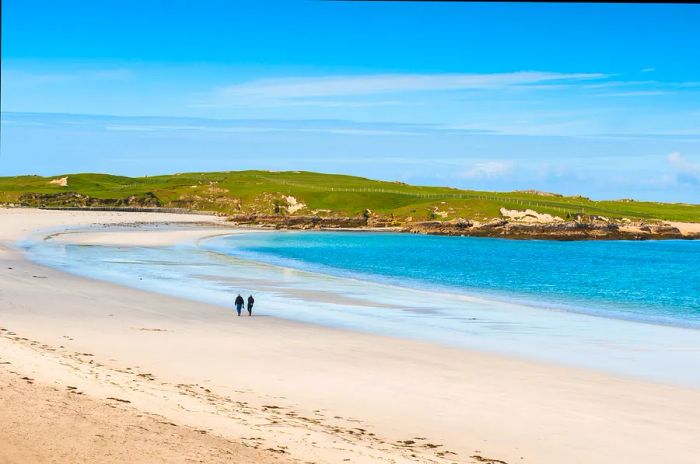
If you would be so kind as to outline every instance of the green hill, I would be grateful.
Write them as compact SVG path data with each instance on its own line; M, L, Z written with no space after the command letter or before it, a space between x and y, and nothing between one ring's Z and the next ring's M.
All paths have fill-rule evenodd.
M462 218L480 221L500 217L499 208L523 210L528 208L567 219L578 213L616 218L700 222L700 205L639 202L630 200L592 201L583 197L570 197L534 192L486 192L439 187L412 186L397 182L378 181L354 176L300 172L239 171L233 172L189 173L135 178L102 174L70 174L52 177L30 176L0 177L0 202L34 206L137 205L175 207L206 211L213 211L230 215L255 214L315 215L324 216L360 216L368 209L377 215L394 218L399 221L445 220Z

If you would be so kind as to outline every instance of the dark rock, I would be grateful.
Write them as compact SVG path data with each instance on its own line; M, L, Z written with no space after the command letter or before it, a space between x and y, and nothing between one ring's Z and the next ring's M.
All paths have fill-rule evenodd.
M20 201L24 206L41 207L70 207L74 208L87 207L160 207L161 203L157 196L151 192L139 195L132 195L122 199L98 198L92 197L75 192L60 192L47 194L37 193L25 193L20 196Z

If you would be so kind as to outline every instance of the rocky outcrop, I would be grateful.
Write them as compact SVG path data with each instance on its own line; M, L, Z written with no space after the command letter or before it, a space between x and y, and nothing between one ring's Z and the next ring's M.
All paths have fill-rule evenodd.
M527 209L523 211L517 210L509 210L505 208L500 208L500 213L504 218L522 222L533 223L541 223L564 222L563 218L544 213L539 213L531 209Z
M398 221L397 222L392 214L388 217L376 214L376 213L369 209L365 209L362 216L366 219L366 226L373 228L379 228L396 227L401 225Z
M555 193L531 189L527 189L529 190L515 190L514 193L519 193L532 194L540 196L549 197L563 197L563 195Z
M350 228L357 228L368 227L368 220L365 216L353 217L323 217L315 215L301 216L267 215L237 215L229 218L230 221L236 224L247 224L272 227L279 229L327 229Z
M516 239L575 240L631 240L699 238L682 234L678 228L672 226L660 224L646 224L634 226L621 226L615 223L598 221L582 222L578 221L543 223L523 223L497 219L481 224L473 224L469 226L464 223L429 221L409 224L403 229L407 232L441 235L450 235L484 237L498 237Z
M57 185L63 187L69 186L68 185L68 177L61 177L63 178L54 179L48 182L51 185Z
M162 206L160 201L157 196L150 192L139 195L133 195L119 199L108 199L92 197L75 192L60 192L58 193L45 194L39 193L26 193L20 196L19 201L22 206L39 207L118 207L122 208L127 207L136 207L140 208L149 207L158 207Z
M243 209L239 199L229 199L230 203L223 204L197 195L173 200L164 205L156 195L150 192L121 198L97 198L75 192L53 193L24 193L18 201L6 206L22 206L56 208L142 209L157 208L183 208L183 211L208 209L203 207L212 205L211 211L221 211L222 206L228 214L234 213L229 219L233 223L281 229L317 230L328 229L389 229L422 234L485 237L498 237L515 239L580 240L700 239L700 225L654 221L643 221L581 214L567 215L567 220L532 210L519 211L500 208L501 217L479 222L461 218L441 221L434 213L429 221L415 221L409 217L396 218L392 215L383 215L367 209L359 216L333 216L329 210L317 210L312 214L303 214L307 207L295 198L273 195L257 199L252 210ZM291 209L298 214L290 214Z
M284 200L286 200L286 206L285 206L287 214L293 214L307 207L305 204L299 201L293 196L283 196Z
M458 220L446 221L432 221L414 222L406 225L402 230L406 232L429 234L434 235L469 235L474 230L474 224L470 221L462 219L456 219Z
M388 217L375 214L372 210L366 209L361 216L322 216L317 214L309 215L263 214L242 214L230 216L228 220L236 224L259 226L280 229L295 229L304 230L313 229L317 230L328 229L362 229L393 228L401 225L392 216Z
M369 229L385 228L411 233L452 236L496 237L516 239L569 240L628 240L700 238L700 234L694 235L683 234L678 228L668 224L658 223L617 223L605 218L586 216L573 221L531 222L514 221L503 218L497 218L481 223L461 218L445 221L436 220L400 223L393 218L378 216L367 209L362 216L352 217L326 217L315 215L292 216L280 215L243 215L233 216L229 220L237 224L253 225L278 229L316 230L331 229Z

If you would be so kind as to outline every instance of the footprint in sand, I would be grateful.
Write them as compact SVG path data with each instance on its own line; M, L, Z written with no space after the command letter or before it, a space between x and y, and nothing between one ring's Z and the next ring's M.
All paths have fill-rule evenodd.
M124 399L113 397L108 397L105 399L110 400L111 400L123 403L131 403L131 401Z
M506 462L501 460L488 458L484 457L480 455L472 455L471 458L479 462L489 464L507 464Z

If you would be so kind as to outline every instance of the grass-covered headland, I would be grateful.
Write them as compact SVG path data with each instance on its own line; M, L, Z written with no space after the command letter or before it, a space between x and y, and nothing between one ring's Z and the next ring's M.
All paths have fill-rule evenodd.
M439 187L415 186L397 182L380 181L351 176L305 172L236 171L231 172L187 173L136 178L103 174L70 174L51 177L31 176L0 177L0 204L16 206L69 207L146 207L181 208L196 211L209 211L240 218L319 218L324 221L333 218L371 218L378 224L398 226L414 223L444 223L483 224L506 219L518 222L517 218L504 216L503 209L521 211L530 210L544 216L524 222L548 222L547 214L559 224L598 221L610 223L652 223L662 221L700 222L700 205L626 200L595 201L579 196L567 196L535 191L489 192Z

